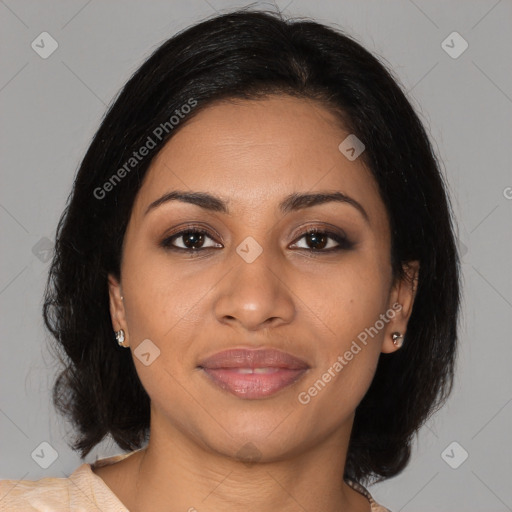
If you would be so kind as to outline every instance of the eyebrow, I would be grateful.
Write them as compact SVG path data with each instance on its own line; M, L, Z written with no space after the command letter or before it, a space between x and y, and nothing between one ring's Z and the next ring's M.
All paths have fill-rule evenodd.
M366 211L361 204L354 199L340 192L320 192L318 193L293 193L285 197L279 205L279 210L284 214L310 207L331 202L346 203L356 208L369 224L369 217ZM144 214L145 215L163 204L173 201L178 201L196 205L204 209L229 215L230 213L227 203L222 199L209 193L203 192L172 191L165 194L158 199L152 202L147 208Z

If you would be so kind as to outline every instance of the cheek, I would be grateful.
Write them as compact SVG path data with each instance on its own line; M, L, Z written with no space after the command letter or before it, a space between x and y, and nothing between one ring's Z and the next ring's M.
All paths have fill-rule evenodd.
M380 314L384 313L387 307L390 277L383 267L371 258L366 258L359 254L355 255L342 264L335 266L328 272L327 276L312 286L310 281L304 280L301 285L297 284L300 290L297 294L304 298L304 302L314 311L323 322L326 328L326 332L336 337L334 344L336 349L341 349L348 342L366 329L374 325Z
M328 281L313 290L304 285L303 294L308 293L308 304L313 304L311 310L318 312L319 337L314 341L317 348L317 364L310 377L301 388L298 402L307 408L312 421L329 409L332 422L340 422L355 409L365 394L373 378L380 354L384 330L379 319L386 309L389 277L381 266L373 258L357 255L344 265L340 265L330 273Z
M297 401L307 409L306 415L313 422L318 422L319 416L326 415L325 422L333 427L346 419L355 410L367 391L373 379L381 351L383 331L371 331L382 312L381 302L370 293L365 301L360 291L353 297L349 294L336 294L337 303L324 314L324 321L329 327L322 339L315 340L317 347L317 363L310 376L300 388Z
M129 298L125 305L127 323L130 331L146 337L152 336L156 339L161 339L171 335L171 330L175 329L178 323L196 322L199 299L208 293L208 280L204 273L192 271L193 265L183 266L172 264L161 249L140 250L136 248L129 253L127 252L123 267L123 290Z
M339 341L337 347L329 356L325 365L317 367L314 372L297 391L297 401L301 416L301 423L305 429L312 428L321 435L336 428L348 420L356 409L371 385L378 361L379 353L378 347L369 345L365 346L358 342L354 344L350 341Z

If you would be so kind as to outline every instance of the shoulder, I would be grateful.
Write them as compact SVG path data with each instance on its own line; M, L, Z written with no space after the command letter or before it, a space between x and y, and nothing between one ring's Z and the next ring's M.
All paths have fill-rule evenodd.
M345 482L352 488L360 493L367 498L370 503L371 507L371 512L391 512L389 509L380 504L375 501L368 490L362 485L358 482L347 478L345 478Z
M100 478L94 475L89 464L80 465L68 478L49 477L34 481L28 480L0 480L0 512L62 512L71 510L83 512L91 510L100 510L104 512L123 512L127 510Z
M0 480L0 511L24 511L28 512L39 511L63 511L70 506L73 499L74 489L75 483L69 478L48 477L33 481L29 480ZM83 465L76 470L74 474L83 473Z

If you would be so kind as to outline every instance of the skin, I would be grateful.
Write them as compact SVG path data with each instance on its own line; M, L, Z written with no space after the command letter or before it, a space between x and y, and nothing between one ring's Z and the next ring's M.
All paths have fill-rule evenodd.
M94 470L131 511L255 511L326 511L369 512L368 500L341 481L355 409L371 383L380 354L398 350L390 338L394 330L405 334L414 299L418 262L411 262L405 267L410 279L392 279L389 220L376 184L360 158L350 162L337 147L348 135L330 111L317 102L285 96L273 96L260 100L214 103L181 127L153 161L135 201L124 241L120 283L109 275L110 304L113 330L124 329L140 380L151 398L151 432L148 447L118 463ZM286 351L306 361L311 367L301 379L268 398L252 400L239 398L215 386L197 367L202 358L233 347L271 347ZM298 402L298 394L309 389L364 331L397 302L403 307L306 406ZM362 204L369 221L349 203L330 202L282 214L277 206L288 193L342 192ZM161 247L159 243L194 222L212 233L202 243L211 247L195 257ZM172 190L209 192L228 202L230 213L213 212L182 201L169 201L144 214L151 203ZM320 253L339 244L330 238L325 248L302 234L308 227L341 230L356 245L338 252ZM251 264L242 259L235 249L250 235L264 250ZM147 338L160 349L160 355L147 367L132 352ZM261 456L257 464L240 461L239 450L250 441ZM174 239L174 244L184 247L184 236Z

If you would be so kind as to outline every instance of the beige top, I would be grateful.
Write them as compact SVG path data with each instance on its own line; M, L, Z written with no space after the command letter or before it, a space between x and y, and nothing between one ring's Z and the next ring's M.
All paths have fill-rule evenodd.
M80 466L67 478L49 477L35 481L25 480L0 480L0 512L87 512L91 511L104 512L130 512L100 477L93 472L90 464L85 463ZM371 505L371 512L391 512L387 509L375 502L368 491L362 486L356 482L346 480L347 484L365 496ZM129 456L136 451L98 460L93 463L93 467L99 467L117 462Z

